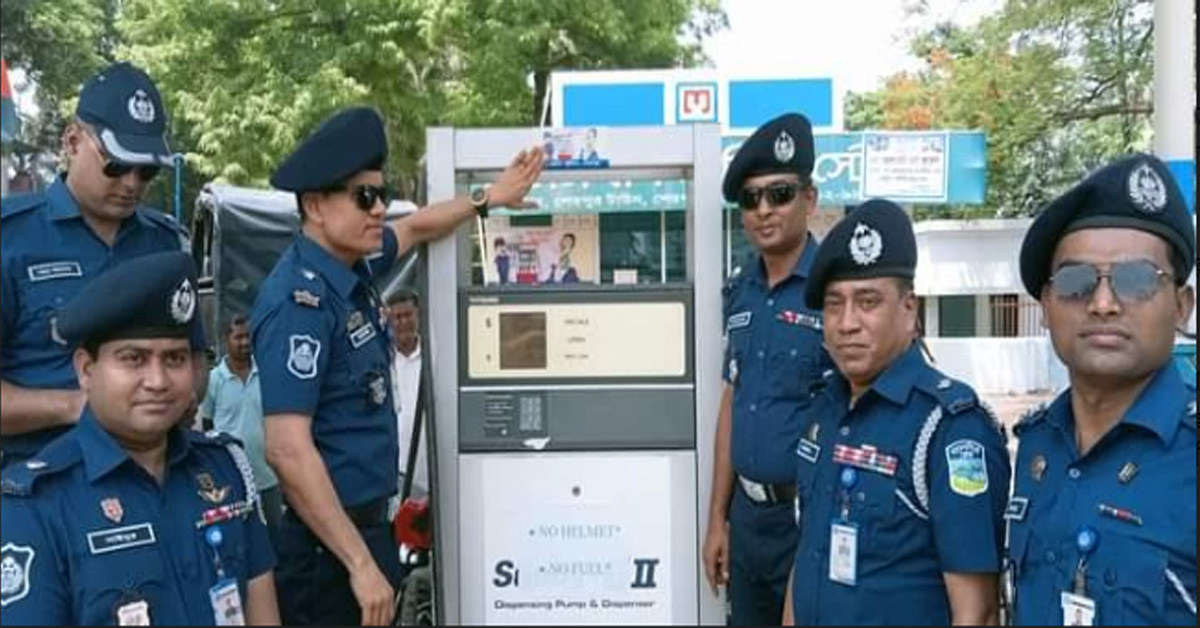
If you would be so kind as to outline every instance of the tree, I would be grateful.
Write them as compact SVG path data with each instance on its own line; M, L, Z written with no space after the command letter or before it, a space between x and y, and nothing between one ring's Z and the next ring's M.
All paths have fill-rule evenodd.
M1093 167L1117 154L1149 148L1152 71L1153 0L1009 0L1001 11L966 30L950 24L934 24L912 40L912 52L925 62L920 71L892 76L880 92L847 100L855 108L846 118L863 117L868 110L863 103L879 102L885 129L981 129L987 133L989 153L988 212L1000 215L1028 215Z
M263 185L276 164L321 120L337 109L350 104L370 104L385 114L391 146L390 179L410 194L424 149L424 128L434 125L508 125L536 123L536 98L526 79L533 73L541 90L551 68L662 67L695 64L699 59L699 39L725 23L715 0L673 0L649 3L632 0L599 0L586 5L528 0L347 0L336 3L319 0L214 0L200 4L186 0L126 0L119 23L128 56L145 66L158 81L172 113L174 134L188 150L189 165L209 177L240 184Z

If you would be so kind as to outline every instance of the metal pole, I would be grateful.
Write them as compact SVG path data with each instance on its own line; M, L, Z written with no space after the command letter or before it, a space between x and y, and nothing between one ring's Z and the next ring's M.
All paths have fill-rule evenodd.
M184 154L178 153L173 156L174 167L173 168L174 179L173 184L173 211L176 221L181 224L183 219L182 212L183 180Z
M1154 77L1154 152L1167 163L1188 200L1189 207L1194 213L1196 190L1195 145L1197 138L1195 132L1196 85L1195 80L1195 8L1190 0L1157 0L1154 4L1155 54ZM1196 321L1194 313L1189 328L1193 334L1196 329ZM1195 286L1195 274L1190 283Z
M1195 207L1195 144L1196 140L1194 112L1196 101L1194 64L1195 60L1195 10L1191 1L1185 0L1159 0L1154 3L1155 34L1154 97L1154 152L1169 163L1187 197L1193 212Z

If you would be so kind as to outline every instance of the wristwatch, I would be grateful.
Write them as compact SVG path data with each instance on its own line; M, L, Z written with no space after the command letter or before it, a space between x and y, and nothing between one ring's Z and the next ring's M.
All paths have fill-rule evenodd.
M486 219L488 216L489 202L489 189L484 187L479 187L472 191L470 195L470 202L479 217Z

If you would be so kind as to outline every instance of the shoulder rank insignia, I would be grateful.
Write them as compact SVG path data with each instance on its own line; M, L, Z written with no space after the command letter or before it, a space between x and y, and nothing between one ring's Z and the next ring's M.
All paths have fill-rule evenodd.
M320 298L307 290L297 290L293 292L293 299L296 304L311 308L320 308Z

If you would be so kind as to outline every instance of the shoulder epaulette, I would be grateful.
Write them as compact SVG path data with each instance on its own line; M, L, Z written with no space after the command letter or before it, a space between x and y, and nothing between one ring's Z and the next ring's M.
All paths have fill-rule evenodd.
M34 495L38 485L46 479L62 473L70 469L83 459L76 441L72 439L60 438L49 445L33 458L20 464L15 464L6 469L0 482L0 490L5 496L26 497Z
M1043 402L1025 412L1014 427L1014 431L1018 437L1027 429L1028 429L1044 420L1048 414L1050 405L1048 402Z
M46 200L44 193L33 193L7 197L0 204L0 219L7 219L33 210L45 204Z

